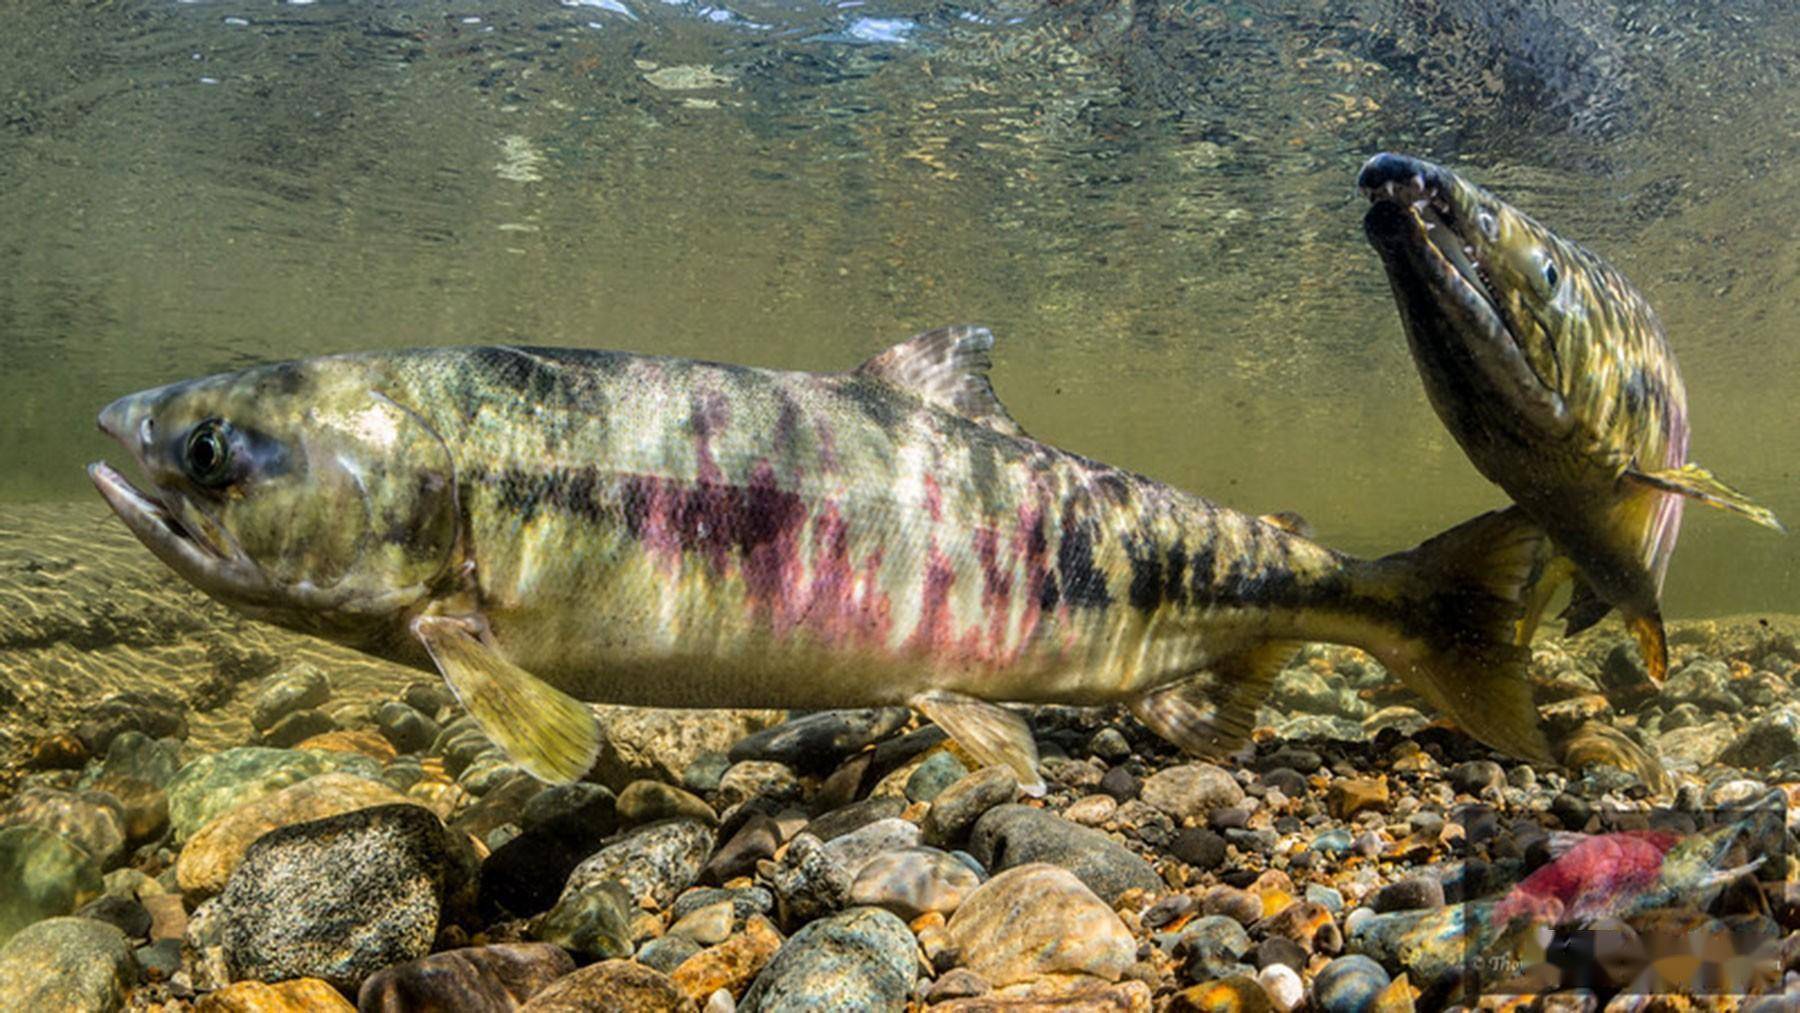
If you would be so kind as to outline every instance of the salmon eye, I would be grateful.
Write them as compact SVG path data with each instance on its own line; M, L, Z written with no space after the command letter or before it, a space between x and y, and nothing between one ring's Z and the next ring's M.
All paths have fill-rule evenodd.
M232 481L232 466L228 425L220 419L207 419L195 425L186 441L183 457L183 468L188 477L197 484L209 488L221 488Z
M1479 212L1476 219L1478 228L1486 239L1491 242L1498 241L1499 231L1496 217L1490 212L1484 209Z
M1553 290L1557 287L1560 277L1559 272L1556 266L1553 262L1546 260L1543 265L1542 271L1544 279L1549 288Z

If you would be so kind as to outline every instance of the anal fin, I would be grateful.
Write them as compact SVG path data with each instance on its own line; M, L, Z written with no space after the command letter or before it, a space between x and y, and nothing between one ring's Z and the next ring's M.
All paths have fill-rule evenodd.
M411 627L455 694L486 735L523 769L549 783L568 783L583 777L592 766L600 749L600 729L595 717L583 704L507 660L477 635L479 621L424 615L414 620Z
M1209 674L1150 691L1131 703L1133 714L1159 736L1192 755L1209 759L1218 759L1242 747L1249 740L1254 726L1255 712L1270 691L1274 680L1299 645L1292 642L1278 640L1223 660L1212 667Z
M1612 610L1613 606L1602 598L1584 578L1577 577L1574 582L1570 600L1558 617L1565 622L1564 637L1573 636L1597 624Z
M1020 715L999 705L967 695L946 690L931 690L913 696L908 703L938 725L982 764L1003 766L1015 773L1023 793L1040 797L1048 790L1038 770L1038 754L1029 726Z
M1689 463L1676 468L1647 472L1634 469L1625 471L1625 477L1651 487L1695 499L1706 504L1737 513L1756 523L1785 533L1785 528L1770 510L1758 504L1720 480L1703 467Z

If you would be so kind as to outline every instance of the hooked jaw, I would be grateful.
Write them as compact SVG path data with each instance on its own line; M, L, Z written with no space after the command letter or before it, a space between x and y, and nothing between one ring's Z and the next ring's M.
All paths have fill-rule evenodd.
M1483 383L1548 431L1561 432L1570 421L1560 393L1536 373L1486 263L1503 234L1497 211L1484 208L1476 190L1439 166L1407 156L1383 152L1367 161L1358 175L1358 187L1372 204L1364 219L1365 232L1387 267L1416 355L1428 356L1443 369L1449 363L1465 363L1481 376Z

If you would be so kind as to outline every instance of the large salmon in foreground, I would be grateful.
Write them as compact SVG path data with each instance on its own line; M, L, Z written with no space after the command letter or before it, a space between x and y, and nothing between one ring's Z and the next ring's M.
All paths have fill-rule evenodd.
M1497 484L1550 535L1559 553L1550 578L1538 582L1544 599L1567 574L1576 582L1564 619L1569 634L1593 625L1616 606L1640 647L1651 678L1660 683L1669 664L1659 599L1686 497L1721 506L1780 531L1775 516L1686 459L1689 434L1685 391L1660 321L1637 287L1600 258L1442 166L1400 154L1380 154L1366 162L1358 184L1371 203L1364 230L1384 261L1412 353L1434 409L1481 473ZM1535 627L1539 601L1522 629Z
M672 707L830 708L905 703L923 711L980 761L1010 765L1028 788L1041 790L1029 727L1001 702L1126 703L1158 734L1201 756L1241 746L1275 673L1303 640L1360 645L1476 737L1517 756L1549 759L1513 636L1548 543L1515 511L1480 516L1412 550L1369 562L1342 556L1280 526L1029 439L998 402L986 377L993 337L985 328L953 327L927 332L843 373L784 372L613 352L513 347L471 347L322 357L178 383L118 399L99 418L148 476L144 491L101 462L89 474L117 514L162 561L210 595L248 615L441 673L486 733L524 768L549 781L580 778L594 761L600 728L581 700Z

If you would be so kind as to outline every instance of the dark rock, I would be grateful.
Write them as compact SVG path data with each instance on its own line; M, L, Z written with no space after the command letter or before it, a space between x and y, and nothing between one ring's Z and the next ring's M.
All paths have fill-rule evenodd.
M377 710L376 721L379 731L399 753L414 753L423 751L429 747L441 731L438 725L428 716L410 705L397 701L388 701Z
M566 891L553 907L539 921L535 930L536 937L589 959L604 959L630 956L632 951L631 930L632 898L615 879L586 881L580 888Z
M1177 833L1170 851L1178 859L1203 871L1210 871L1219 867L1225 860L1227 845L1225 839L1211 830L1197 827L1184 827Z
M527 805L545 789L543 783L523 772L515 769L499 784L489 786L485 794L458 813L450 823L453 828L482 840L498 827L519 822Z
M411 684L403 691L401 699L404 703L436 722L445 708L454 706L457 702L453 693L442 681L435 680L427 682L416 682Z
M752 734L733 744L727 754L732 761L759 760L779 762L799 770L823 772L832 768L840 759L898 731L911 717L911 709L903 707L881 707L858 710L825 711L806 715Z
M859 907L809 924L793 934L757 978L739 1006L740 1013L808 1013L819 1008L874 1011L904 1009L917 975L917 943L904 922L886 911Z
M1249 809L1239 806L1217 808L1207 814L1206 822L1210 829L1222 833L1228 830L1248 828L1250 813Z
M1741 709L1741 702L1732 691L1729 666L1722 662L1705 657L1691 662L1670 676L1661 688L1661 699L1671 704L1684 702L1691 703L1704 710L1731 712Z
M601 785L578 781L573 783L543 787L528 799L518 814L517 824L527 831L558 821L568 819L572 825L580 825L596 842L616 831L620 821L613 793Z
M1752 770L1766 770L1782 760L1800 756L1800 708L1790 705L1769 711L1758 718L1730 743L1719 757L1719 762Z
M300 662L292 667L270 676L257 686L251 698L251 724L258 731L268 730L289 714L305 709L315 708L329 699L331 688L326 674L311 662ZM294 739L282 745L290 745L300 739Z
M969 851L987 868L994 872L1034 862L1045 862L1067 869L1110 905L1129 888L1138 887L1154 892L1164 889L1162 881L1145 861L1102 832L1076 825L1047 811L1009 803L989 810L977 820L970 837Z
M1454 791L1471 795L1480 795L1484 789L1502 787L1506 782L1506 775L1500 764L1487 760L1476 760L1462 763L1452 767L1446 778Z
M1549 811L1558 821L1565 830L1580 830L1584 828L1591 816L1591 808L1586 801L1579 797L1565 792L1559 794L1552 800Z
M1251 951L1252 945L1249 935L1240 923L1229 917L1214 915L1195 919L1178 933L1172 944L1173 955L1183 961L1182 975L1186 981L1199 982L1245 973L1248 969L1240 961Z
M128 937L135 939L144 939L148 937L151 924L150 914L138 900L111 895L103 895L76 911L75 916L109 924L119 929Z
M114 738L125 731L137 731L151 738L171 737L185 740L188 732L184 704L170 696L154 692L133 691L110 696L85 712L86 717L76 726L75 733L92 755L106 754Z
M1441 881L1429 875L1413 875L1383 887L1374 896L1371 906L1378 914L1393 911L1443 907L1445 903L1444 891Z
M480 876L482 909L491 919L507 914L524 918L546 910L556 902L570 873L618 828L614 798L603 788L576 808L559 812L542 820L494 851L481 866Z
M700 873L699 881L708 884L720 884L753 871L757 862L772 857L781 842L779 826L771 817L755 812L737 830L711 857Z
M564 976L542 990L520 1009L521 1013L678 1013L695 1013L696 1005L669 977L654 969L628 960L608 960L591 965Z
M1323 758L1315 751L1297 747L1282 747L1256 760L1258 768L1265 771L1285 767L1303 775L1307 775L1318 772L1323 766Z
M1304 971L1308 963L1309 956L1306 950L1293 940L1283 936L1270 936L1258 944L1255 953L1255 963L1259 970L1275 964L1283 964L1297 971Z
M704 795L717 791L724 774L730 768L730 760L724 753L708 751L699 755L682 770L681 778L683 786L690 791Z
M1115 727L1107 726L1099 730L1088 740L1087 747L1090 754L1110 763L1116 763L1131 756L1130 744L1121 731Z
M509 1013L555 980L574 971L576 965L561 948L543 943L506 943L444 951L381 970L364 981L357 998L358 1013L463 1013Z
M82 1010L108 1013L123 1008L127 991L136 981L136 967L127 938L114 926L83 918L55 917L32 925L13 935L0 950L0 1002L6 1009L20 1011Z
M258 744L275 748L289 748L314 736L337 730L339 726L336 720L323 711L309 709L289 712L264 731Z
M78 737L69 733L56 733L37 739L32 745L25 764L32 770L66 770L79 769L88 761L90 754L88 746Z
M978 819L992 808L1012 801L1018 794L1017 778L1009 771L1000 767L987 767L972 772L943 790L932 802L923 822L924 841L935 846L951 846L959 844Z
M157 838L168 825L168 802L166 792L149 782L138 778L120 775L102 778L93 785L92 793L109 797L116 802L116 811L120 818L127 843L139 843Z
M629 825L646 823L673 818L691 818L716 827L718 822L717 815L703 800L685 790L657 781L641 779L627 785L617 798L617 811L622 822Z
M878 821L897 817L907 808L904 799L890 796L862 800L817 816L807 824L804 830L823 841L828 841Z
M273 981L297 977L318 977L346 992L354 992L368 976L384 967L425 956L435 938L446 902L458 892L473 863L431 812L416 805L379 806L277 829L253 842L220 896L211 903L210 920L215 925L231 977Z
M136 948L133 952L133 958L144 978L153 981L165 981L182 968L182 945L180 939L161 939Z
M1101 792L1110 796L1121 803L1138 798L1141 792L1141 781L1126 768L1116 766L1109 769L1102 777L1098 787Z

